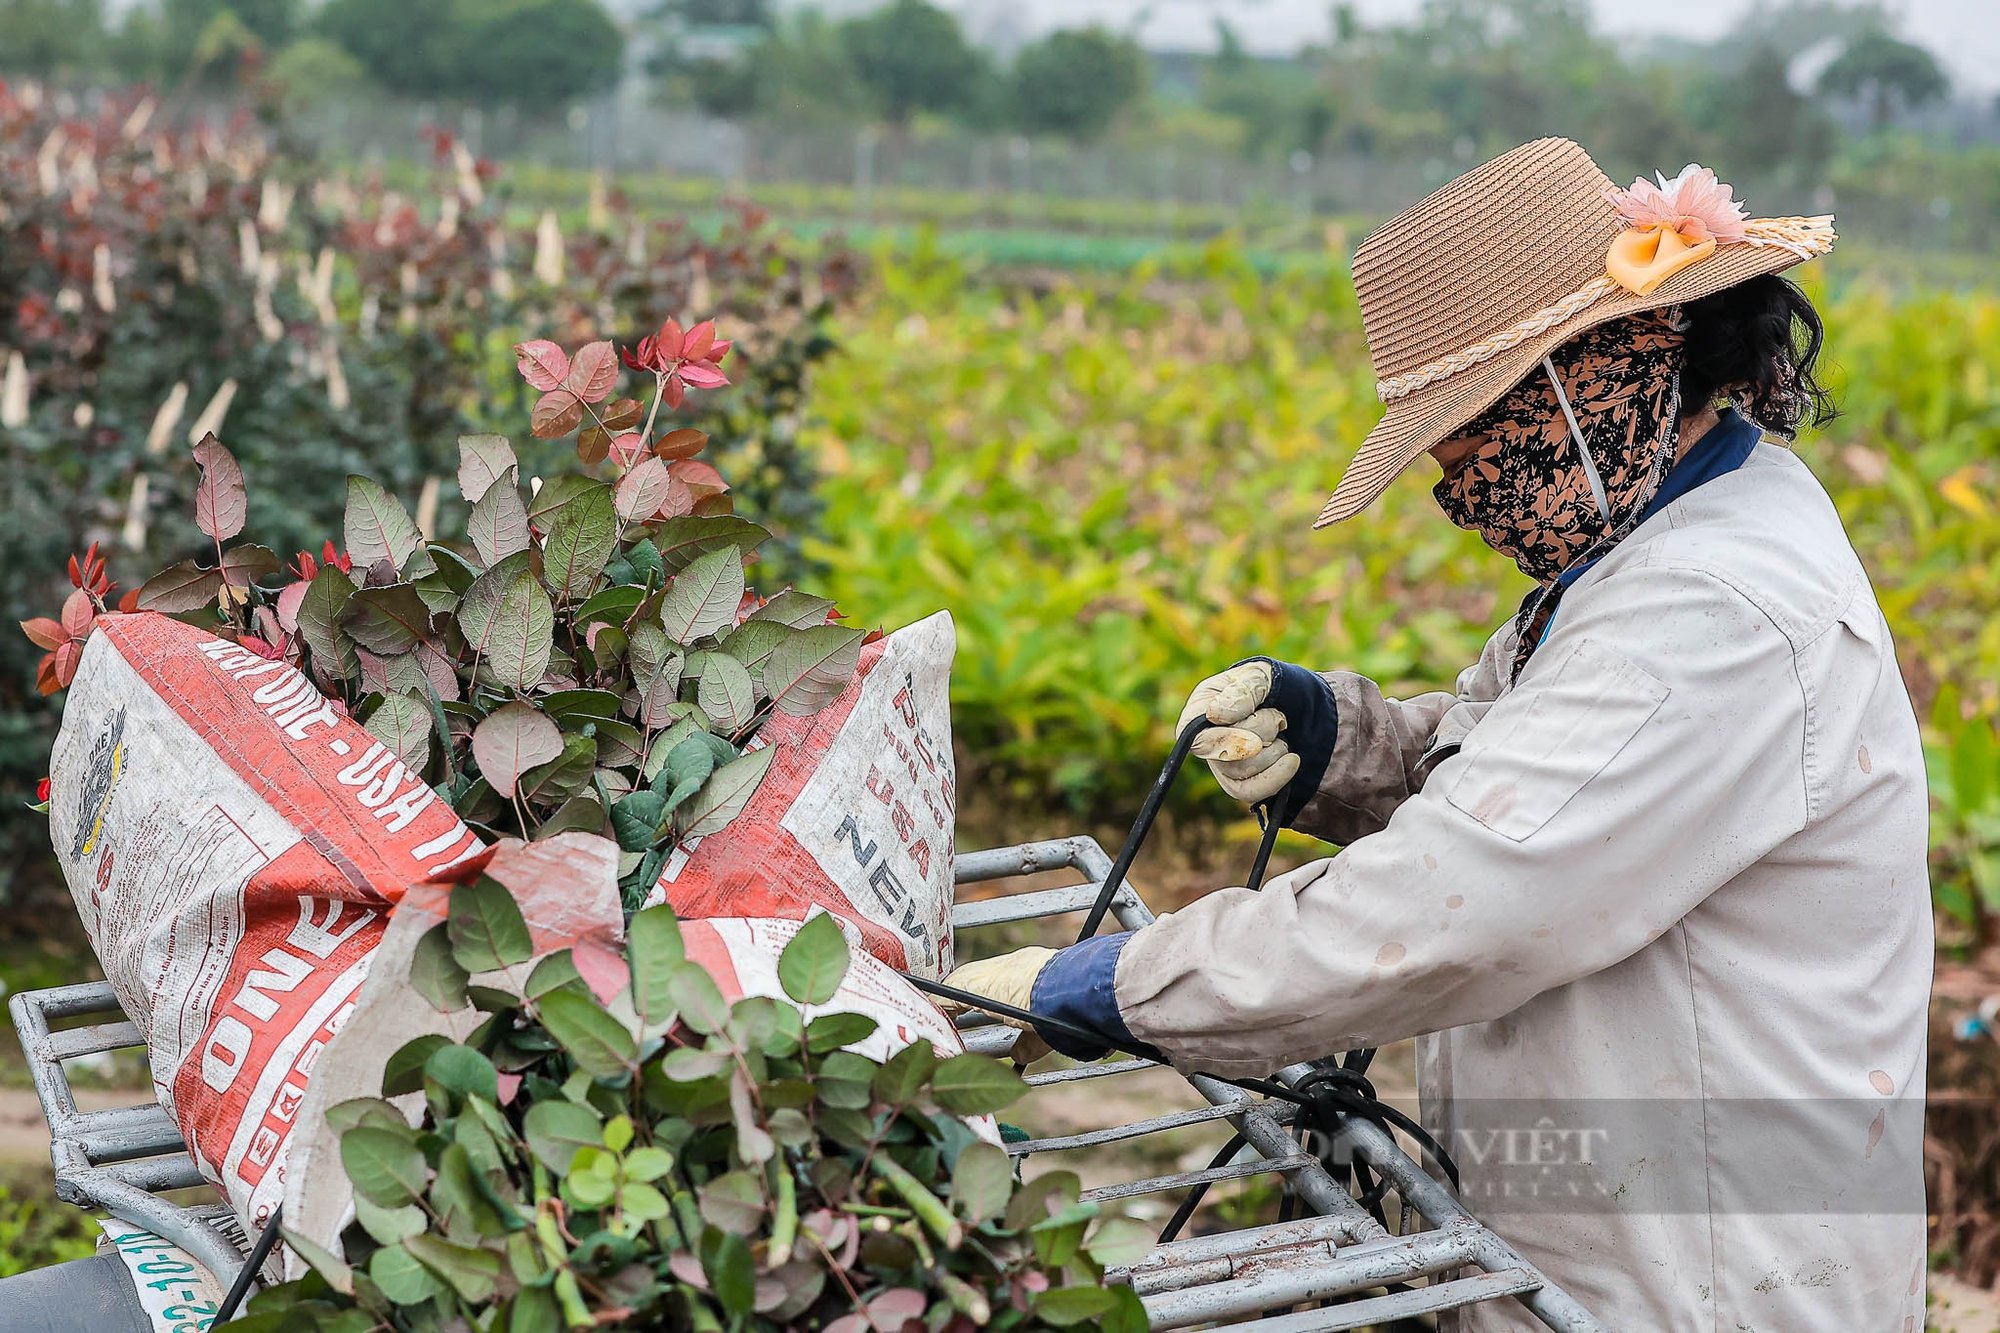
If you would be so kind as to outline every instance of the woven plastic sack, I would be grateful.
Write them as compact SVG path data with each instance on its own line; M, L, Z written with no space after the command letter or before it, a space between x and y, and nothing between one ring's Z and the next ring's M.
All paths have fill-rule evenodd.
M55 851L104 974L148 1045L156 1094L183 1131L193 1160L252 1229L261 1227L283 1194L287 1144L318 1057L346 1021L393 902L407 886L481 850L483 843L433 790L293 669L178 621L145 614L101 618L84 651L52 758L50 819Z
M833 704L807 717L774 714L759 728L758 739L778 748L768 772L745 808L721 835L696 840L671 856L648 903L668 901L683 921L712 917L803 918L817 906L858 928L867 950L889 966L937 980L951 969L955 779L950 733L949 680L956 639L949 614L942 611L864 648L855 677Z

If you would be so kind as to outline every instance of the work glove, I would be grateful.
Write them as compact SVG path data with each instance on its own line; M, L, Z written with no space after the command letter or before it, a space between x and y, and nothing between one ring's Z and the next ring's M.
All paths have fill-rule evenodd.
M1268 661L1252 660L1201 681L1193 691L1175 726L1177 734L1195 718L1205 716L1213 725L1198 734L1189 752L1208 763L1220 785L1230 797L1252 806L1269 802L1287 789L1299 771L1301 760L1278 735L1289 725L1285 712L1267 705L1274 683L1274 669Z
M1030 1008L1035 982L1058 951L1043 947L1026 947L1012 952L960 965L945 978L945 984L1025 1010ZM998 1021L1021 1030L1011 1056L1017 1064L1032 1064L1052 1049L1029 1026L1016 1019L995 1015ZM969 1006L939 996L934 1002L951 1018L968 1011Z

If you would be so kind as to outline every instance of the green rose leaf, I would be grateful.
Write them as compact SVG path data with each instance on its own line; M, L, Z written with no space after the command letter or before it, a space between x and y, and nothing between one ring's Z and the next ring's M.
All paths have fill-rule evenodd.
M976 1053L951 1057L939 1064L930 1082L932 1096L945 1109L959 1115L990 1114L1011 1105L1026 1093L1027 1086L1020 1076L996 1060Z
M429 1234L419 1234L405 1239L401 1246L433 1274L442 1279L462 1298L471 1302L484 1302L495 1294L502 1269L501 1256L495 1252L453 1243Z
M934 1049L928 1039L920 1039L890 1057L873 1073L872 1088L875 1098L894 1106L902 1106L912 1101L931 1078L938 1067Z
M697 964L689 962L677 966L668 981L668 993L674 1007L689 1027L704 1035L725 1031L730 1017L730 1008L710 974Z
M477 505L494 486L503 482L512 487L519 472L518 460L507 437L495 434L463 435L458 440L460 454L458 478L462 494L467 503Z
M346 1131L340 1138L341 1162L357 1194L384 1208L398 1208L412 1203L423 1194L429 1173L422 1150L418 1147L414 1131L366 1123Z
M1034 1313L1054 1326L1065 1327L1081 1323L1109 1312L1118 1302L1111 1291L1102 1287L1072 1286L1051 1289L1040 1293L1034 1301Z
M602 578L606 563L617 548L619 524L610 490L602 486L582 492L558 511L550 522L544 546L543 579L560 602L574 602L588 596Z
M389 748L402 763L413 772L420 772L429 760L433 722L430 706L427 700L408 693L387 694L365 724L366 729Z
M537 1101L527 1109L524 1119L524 1134L530 1151L556 1175L566 1175L578 1150L586 1146L594 1148L602 1142L602 1125L596 1113L580 1103L561 1100Z
M715 634L733 624L745 588L742 552L732 546L696 558L674 580L661 603L661 623L669 640L685 646Z
M411 652L431 634L430 610L413 586L403 583L381 587L361 588L349 597L342 614L342 627L364 649L381 656Z
M202 610L214 604L224 585L223 573L218 569L203 569L190 560L179 563L153 576L139 590L138 605L141 610L155 611L170 615Z
M424 1074L443 1088L464 1097L479 1097L496 1104L499 1098L497 1072L491 1061L481 1052L462 1044L446 1044L433 1051L425 1063Z
M545 532L550 530L558 514L572 502L585 495L604 492L608 489L605 483L577 473L563 473L547 479L529 502L530 518L536 527Z
M434 1275L409 1252L398 1244L378 1250L370 1259L368 1267L369 1276L388 1299L401 1306L416 1306L448 1290L446 1283Z
M356 590L353 581L335 565L322 566L308 587L300 604L297 621L299 637L303 640L316 670L325 678L350 679L359 671L352 638L341 628L345 606Z
M835 604L832 599L806 595L789 587L780 591L748 618L752 622L772 622L796 629L803 629L826 624Z
M697 693L698 705L709 715L718 732L732 734L746 727L755 715L756 687L747 668L723 651L700 653L701 670Z
M1150 1252L1156 1243L1153 1230L1132 1219L1116 1216L1103 1218L1088 1238L1084 1247L1093 1262L1104 1268L1120 1267L1132 1264Z
M723 765L707 782L698 796L678 813L686 836L693 837L714 833L727 825L746 805L762 780L776 752L776 746L766 745Z
M864 636L862 631L835 625L823 625L798 632L774 647L763 669L764 688L777 710L792 716L810 716L837 700L855 675Z
M598 743L589 736L571 735L564 740L561 752L557 758L530 769L521 775L518 789L524 799L540 805L555 805L588 788L598 760Z
M523 987L523 997L532 1002L552 990L575 983L582 984L580 974L574 963L571 949L562 949L539 960L531 971Z
M850 964L850 952L848 942L836 919L829 913L821 912L809 918L782 951L778 963L778 976L785 994L800 1005L824 1004L833 997Z
M569 990L558 990L544 996L535 1005L541 1021L552 1037L568 1051L580 1069L595 1079L613 1079L631 1070L638 1056L632 1034L593 999Z
M508 557L528 550L532 543L528 512L518 490L511 482L492 486L473 507L467 522L467 533L482 566L491 567Z
M671 906L661 904L635 914L627 927L628 961L631 968L631 991L635 1009L649 1027L666 1021L676 1010L671 986L673 975L685 961L685 946L678 922Z
M952 1168L951 1189L952 1201L959 1215L970 1223L977 1224L999 1216L1005 1211L1014 1189L1014 1168L1011 1160L1001 1148L982 1140L970 1144L962 1150Z
M538 683L547 670L553 648L554 610L548 596L533 573L527 552L507 557L480 576L467 591L459 606L459 623L469 646L503 686L524 690Z
M865 1039L878 1031L879 1023L869 1016L857 1013L835 1012L820 1015L807 1024L805 1030L806 1046L809 1053L817 1055L836 1051Z
M350 474L348 481L344 527L344 546L358 568L367 569L386 559L399 570L422 545L421 533L403 506L372 478Z
M413 951L410 979L413 988L439 1012L452 1012L463 1008L467 1002L468 971L455 957L447 925L441 922L420 937Z
M439 1048L450 1044L448 1037L433 1033L417 1037L392 1053L383 1066L382 1092L385 1097L396 1097L421 1089L424 1067L430 1055ZM443 926L426 933L442 937Z
M487 972L526 961L532 954L532 939L518 904L506 886L491 878L482 878L470 884L454 886L450 895L446 922L453 956L470 973Z
M472 753L482 775L502 796L514 796L522 777L533 768L564 758L565 740L556 723L527 703L515 701L502 706L480 722L472 735Z
M746 552L761 544L770 534L760 526L734 515L690 516L670 520L659 525L652 539L665 572L674 573L685 569L702 556L727 548Z
M641 790L618 800L611 809L610 818L614 834L621 848L627 851L637 852L649 849L658 836L659 827L665 816L665 800L657 791Z
M708 1278L711 1289L726 1311L740 1319L746 1318L752 1313L755 1297L756 1276L753 1256L743 1236L726 1231L714 1230L703 1233L700 1257L703 1271Z
M665 787L664 810L670 812L697 794L715 771L716 759L713 749L700 737L690 736L668 754L666 762L656 780L655 791Z

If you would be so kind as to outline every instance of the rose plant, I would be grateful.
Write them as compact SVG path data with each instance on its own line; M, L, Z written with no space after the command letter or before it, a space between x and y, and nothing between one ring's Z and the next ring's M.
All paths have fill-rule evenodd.
M850 964L846 939L830 915L808 920L778 962L789 1005L763 996L727 1002L663 906L637 912L620 954L584 945L535 957L521 908L488 866L521 840L580 833L616 839L620 898L633 912L677 844L722 830L755 792L777 749L755 739L772 714L809 715L835 701L855 673L866 637L823 600L787 587L766 600L746 584L764 529L735 514L728 482L700 456L708 437L669 418L690 391L723 387L731 348L712 324L667 322L632 348L533 340L514 347L535 437L568 441L587 470L525 480L511 441L496 434L462 438L457 482L468 505L466 549L425 539L404 505L370 477L349 477L343 537L286 560L246 541L247 485L237 461L212 433L195 446L194 518L211 551L158 572L120 599L97 549L73 561L61 616L25 621L48 691L69 685L96 620L115 607L180 616L305 673L495 845L455 870L446 917L416 947L408 990L437 1011L484 1013L463 1043L421 1036L386 1061L379 1099L343 1103L328 1114L357 1203L339 1256L288 1232L313 1275L260 1297L251 1320L284 1329L652 1327L865 1330L1145 1326L1136 1296L1102 1284L1103 1268L1145 1251L1145 1230L1081 1201L1076 1177L1060 1173L1018 1190L1006 1152L968 1125L1021 1095L1020 1077L986 1056L939 1056L922 1039L879 1061L846 1048L873 1035L875 1019L826 1007ZM414 1128L386 1098L422 1091L426 1113Z
M510 440L494 434L461 439L458 484L469 506L467 550L424 539L405 506L369 477L349 477L343 540L285 563L269 547L237 541L247 522L247 486L237 461L211 433L196 446L195 522L213 549L149 577L121 606L196 619L262 655L296 664L489 839L580 830L614 836L625 853L622 889L629 909L642 899L676 844L723 828L754 792L775 751L749 744L760 722L775 712L805 716L834 701L854 672L866 634L841 623L830 602L787 588L768 600L746 586L746 564L768 533L733 513L728 483L699 455L708 437L689 426L660 427L662 406L679 406L688 388L721 388L729 346L706 321L686 330L671 320L623 358L608 339L568 351L545 339L517 346L519 375L537 392L531 428L542 439L571 439L583 463L611 471L525 479ZM46 653L39 675L45 692L68 685L92 625L115 591L95 547L70 568L74 588L58 617L24 621L23 629ZM617 395L628 375L638 377L637 398Z
M349 1100L330 1111L357 1202L339 1257L287 1232L313 1272L251 1300L244 1331L487 1328L526 1333L588 1327L939 1333L1056 1328L1143 1330L1146 1315L1129 1286L1104 1284L1105 1266L1131 1262L1151 1246L1147 1229L1081 1200L1077 1176L1060 1171L1020 1186L1006 1151L966 1123L1010 1105L1026 1088L1012 1069L979 1054L942 1058L922 1039L881 1062L844 1049L871 1036L873 1018L825 1009L850 964L847 941L830 915L809 919L778 959L787 1001L756 996L728 1003L707 971L688 958L670 908L650 907L632 918L624 954L565 949L535 960L518 992L503 987L498 970L530 963L530 934L507 888L469 864L443 922L422 939L411 980L435 1005L474 1005L489 1015L463 1044L435 1034L408 1043L387 1061L380 1098ZM422 1092L425 1114L414 1128L387 1098Z

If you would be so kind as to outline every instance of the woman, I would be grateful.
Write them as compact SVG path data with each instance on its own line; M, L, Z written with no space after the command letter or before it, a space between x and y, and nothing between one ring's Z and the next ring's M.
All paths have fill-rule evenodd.
M1767 438L1821 417L1818 316L1778 271L1832 246L1831 219L1748 219L1708 171L1618 192L1576 144L1544 139L1472 171L1379 229L1356 255L1355 278L1385 416L1361 447L1319 523L1358 513L1421 453L1438 460L1443 512L1519 564L1539 585L1450 692L1392 701L1364 678L1254 658L1200 684L1185 715L1213 722L1196 744L1231 793L1345 849L1250 891L1223 889L1141 931L968 964L954 983L1168 1053L1178 1065L1233 1076L1415 1036L1426 1119L1459 1159L1468 1206L1614 1329L1915 1330L1923 1323L1925 1245L1920 1152L1931 929L1926 868L1927 797L1916 725L1875 596L1826 495L1803 464ZM1475 1328L1534 1327L1525 1311L1492 1308L1465 1321Z

